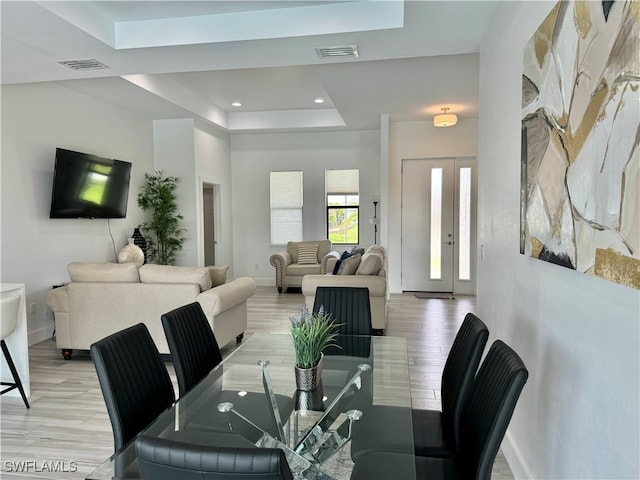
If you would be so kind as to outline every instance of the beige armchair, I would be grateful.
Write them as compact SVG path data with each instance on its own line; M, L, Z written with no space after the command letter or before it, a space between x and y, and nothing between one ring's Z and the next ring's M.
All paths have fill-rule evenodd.
M271 265L275 267L276 279L276 285L278 292L282 292L283 287L300 287L304 276L310 274L322 274L327 273L328 263L330 259L340 259L340 254L336 251L332 251L332 245L330 240L322 240L318 241L288 242L286 250L275 254L271 255L270 260Z

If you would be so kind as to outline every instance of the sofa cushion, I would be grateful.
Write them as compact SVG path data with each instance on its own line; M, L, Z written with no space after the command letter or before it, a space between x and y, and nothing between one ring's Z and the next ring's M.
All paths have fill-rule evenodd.
M302 265L317 264L318 262L318 244L301 244L298 248L298 264Z
M341 255L334 265L332 272L333 275L337 275L338 273L339 268L343 260L344 260L352 255L351 253L345 250Z
M340 263L340 266L337 273L339 275L354 275L359 267L361 260L361 256L358 252L357 254L351 255Z
M376 252L380 253L383 256L383 258L386 253L386 252L383 246L376 244L374 244L367 248L367 249L365 253L368 252Z
M138 265L131 263L114 263L98 262L94 263L88 262L73 262L67 265L67 269L71 282L101 282L124 283L140 283L140 278L138 272Z
M380 269L382 268L384 259L382 255L376 251L369 251L363 255L360 263L355 274L358 275L377 275Z
M320 264L306 265L292 264L286 267L286 276L302 276L310 274L320 274Z
M211 277L209 271L206 267L189 267L165 265L146 264L140 267L139 272L141 283L172 283L176 284L183 283L198 284L201 292L211 288Z
M211 282L211 287L213 287L226 283L227 274L229 267L228 265L214 265L210 266L205 266L209 271Z

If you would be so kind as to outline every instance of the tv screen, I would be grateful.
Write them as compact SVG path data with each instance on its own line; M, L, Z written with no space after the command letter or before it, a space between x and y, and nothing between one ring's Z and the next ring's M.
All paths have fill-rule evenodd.
M130 177L131 163L118 160L104 158L93 155L57 148L56 153L53 185L50 214L50 218L122 218L126 217Z

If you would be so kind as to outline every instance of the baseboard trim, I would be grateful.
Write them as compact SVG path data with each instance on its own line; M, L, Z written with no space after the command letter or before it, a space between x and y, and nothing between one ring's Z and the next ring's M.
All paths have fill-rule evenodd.
M254 277L253 279L256 283L257 286L273 286L275 290L275 283L274 278L270 277Z
M514 441L508 430L501 445L505 458L511 470L515 480L530 480L534 478L523 456Z
M37 330L28 333L28 345L30 346L41 342L50 339L53 333L49 328L44 327Z

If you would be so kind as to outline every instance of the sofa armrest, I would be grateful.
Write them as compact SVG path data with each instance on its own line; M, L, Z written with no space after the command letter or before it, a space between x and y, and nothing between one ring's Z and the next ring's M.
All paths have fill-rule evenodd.
M69 309L68 300L68 286L62 286L48 291L47 296L47 304L50 309L54 314L60 312L67 313Z
M332 273L335 265L340 258L341 254L337 251L331 251L325 255L322 259L321 264L321 274Z
M207 317L211 319L223 312L246 301L254 295L256 289L256 285L253 279L246 277L242 277L210 289L199 294L196 299L201 305Z
M284 283L284 278L286 271L286 267L292 263L293 261L291 254L287 251L283 251L271 255L270 260L270 264L275 267L276 279L276 287L281 291L283 287Z
M69 311L68 286L62 286L48 291L47 296L47 305L54 315L55 331L56 338L66 345L70 345L70 339L71 337L69 319Z

